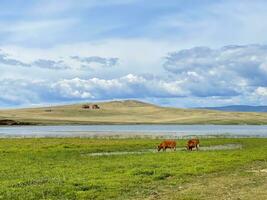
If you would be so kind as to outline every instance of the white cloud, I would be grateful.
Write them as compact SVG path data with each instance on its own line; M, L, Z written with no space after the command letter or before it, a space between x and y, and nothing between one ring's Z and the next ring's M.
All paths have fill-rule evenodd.
M258 87L255 91L256 94L260 96L267 96L267 87Z
M42 59L58 61L64 59L65 64L78 71L82 64L69 57L76 56L84 58L87 57L99 57L107 59L114 58L120 58L116 65L116 69L109 69L105 67L102 69L97 66L88 67L89 65L85 68L94 69L87 73L87 77L99 77L108 79L111 78L125 75L130 73L135 74L143 74L150 73L157 74L164 73L164 70L162 69L163 57L165 55L170 51L175 50L177 46L171 42L167 42L159 40L156 42L146 39L114 39L110 40L107 40L91 42L84 42L71 44L59 45L49 48L26 48L21 46L7 45L2 47L3 51L15 58L28 63L38 59ZM81 76L76 74L79 78Z
M181 87L179 82L175 82L153 79L148 79L144 77L131 74L114 79L98 79L100 78L83 79L77 78L60 80L54 83L48 81L23 79L4 79L0 80L1 87L0 88L0 92L5 94L0 97L0 104L35 104L41 102L45 103L62 101L64 102L69 101L92 100L114 99L118 98L122 99L135 98L143 98L158 97L162 98L167 97L171 98L183 96L187 93Z
M9 66L26 67L34 67L47 69L58 70L64 70L68 69L69 70L73 69L80 70L92 69L96 70L103 67L112 67L116 65L118 65L119 59L120 58L107 58L96 56L89 56L85 57L73 56L65 58L61 57L56 59L52 59L36 58L30 62L23 61L24 59L17 58L13 54L12 58L9 54L7 54L0 49L0 64L9 65Z
M52 88L60 93L65 97L71 98L75 98L77 97L81 99L85 98L100 99L126 98L131 98L154 97L166 97L164 96L173 97L178 97L183 95L186 93L180 87L179 82L170 82L161 80L147 79L141 76L137 76L132 74L127 75L116 79L111 79L107 80L103 79L95 78L84 80L78 78L67 80L62 80L52 85ZM89 94L85 97L84 94Z
M267 46L261 45L246 45L242 46L228 46L218 49L212 49L205 47L198 47L171 53L166 57L166 61L164 66L166 70L178 79L182 78L186 80L186 84L183 85L191 91L193 95L200 96L233 96L245 94L247 92L252 92L254 87L267 86L267 72L265 68L267 61Z
M11 55L0 68L3 72L0 76L0 80L10 80L12 75L14 80L21 80L2 84L1 89L5 96L5 101L2 96L2 104L7 104L10 98L10 104L57 102L93 100L137 98L142 99L149 99L155 102L170 102L188 106L206 106L220 104L247 104L263 104L265 100L263 89L257 89L267 87L266 73L267 47L262 45L229 46L218 49L213 49L205 47L198 47L169 53L165 59L162 59L168 48L168 43L160 43L162 48L156 48L157 44L145 40L126 41L119 40L100 43L82 43L74 45L67 45L46 49L38 49L3 47L4 51ZM111 58L119 58L119 64L114 67L99 67L94 70L80 70L80 63L70 56L76 55L80 58L92 58L105 63ZM18 68L19 62L28 63L35 63L38 59L42 59L39 67L20 67L24 70ZM69 70L50 70L51 66L56 68L62 64L69 66ZM43 80L39 83L31 83L32 77L36 80ZM7 67L9 61L15 62L16 65ZM17 88L19 94L15 93L13 88ZM164 68L160 65L165 62ZM112 48L117 43L117 48ZM139 50L145 50L146 54ZM31 95L35 98L27 98ZM23 85L17 83L25 83Z
M79 62L79 63L82 67L83 68L87 68L96 69L100 67L112 67L118 65L119 58L107 58L96 56L85 57L75 56L71 56L71 58Z

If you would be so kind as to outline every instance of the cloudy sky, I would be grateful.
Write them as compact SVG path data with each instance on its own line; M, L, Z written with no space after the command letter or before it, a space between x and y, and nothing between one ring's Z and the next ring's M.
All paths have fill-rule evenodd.
M217 106L237 104L258 105L264 105L267 100L267 1L263 0L125 0L37 0L12 0L1 0L0 5L0 107L17 107L119 99L136 99L169 106L184 107Z

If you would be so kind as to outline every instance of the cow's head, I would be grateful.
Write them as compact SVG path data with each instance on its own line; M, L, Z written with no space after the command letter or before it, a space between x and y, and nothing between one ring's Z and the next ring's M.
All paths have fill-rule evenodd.
M163 148L159 145L158 147L157 145L158 152Z
M188 143L186 146L187 150L190 150L190 145Z

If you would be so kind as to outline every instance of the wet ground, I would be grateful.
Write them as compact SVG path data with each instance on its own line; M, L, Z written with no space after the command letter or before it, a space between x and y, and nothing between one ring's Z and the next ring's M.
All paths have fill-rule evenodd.
M127 151L109 152L103 152L91 153L85 155L92 156L104 156L121 155L137 154L154 153L160 153L156 150L158 149L146 149L148 150L139 151L127 152ZM226 144L224 145L218 145L202 147L199 147L199 151L208 151L223 150L240 149L242 148L242 145L240 144ZM186 151L186 148L176 148L176 151ZM174 150L167 150L169 152ZM195 149L194 151L196 151Z

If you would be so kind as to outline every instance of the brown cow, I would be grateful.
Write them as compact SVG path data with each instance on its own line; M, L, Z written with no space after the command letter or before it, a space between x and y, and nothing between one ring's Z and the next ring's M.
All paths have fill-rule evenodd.
M95 105L92 105L92 109L100 109L100 108L97 104L93 104Z
M160 151L162 148L164 152L165 151L166 151L167 148L174 149L175 152L176 148L176 141L172 140L166 140L161 143L160 144L158 147L158 151Z
M90 109L90 106L88 105L83 105L82 108L85 109Z
M199 143L199 139L190 139L189 141L188 139L187 146L187 150L191 150L191 152L193 148L196 148L198 151Z

